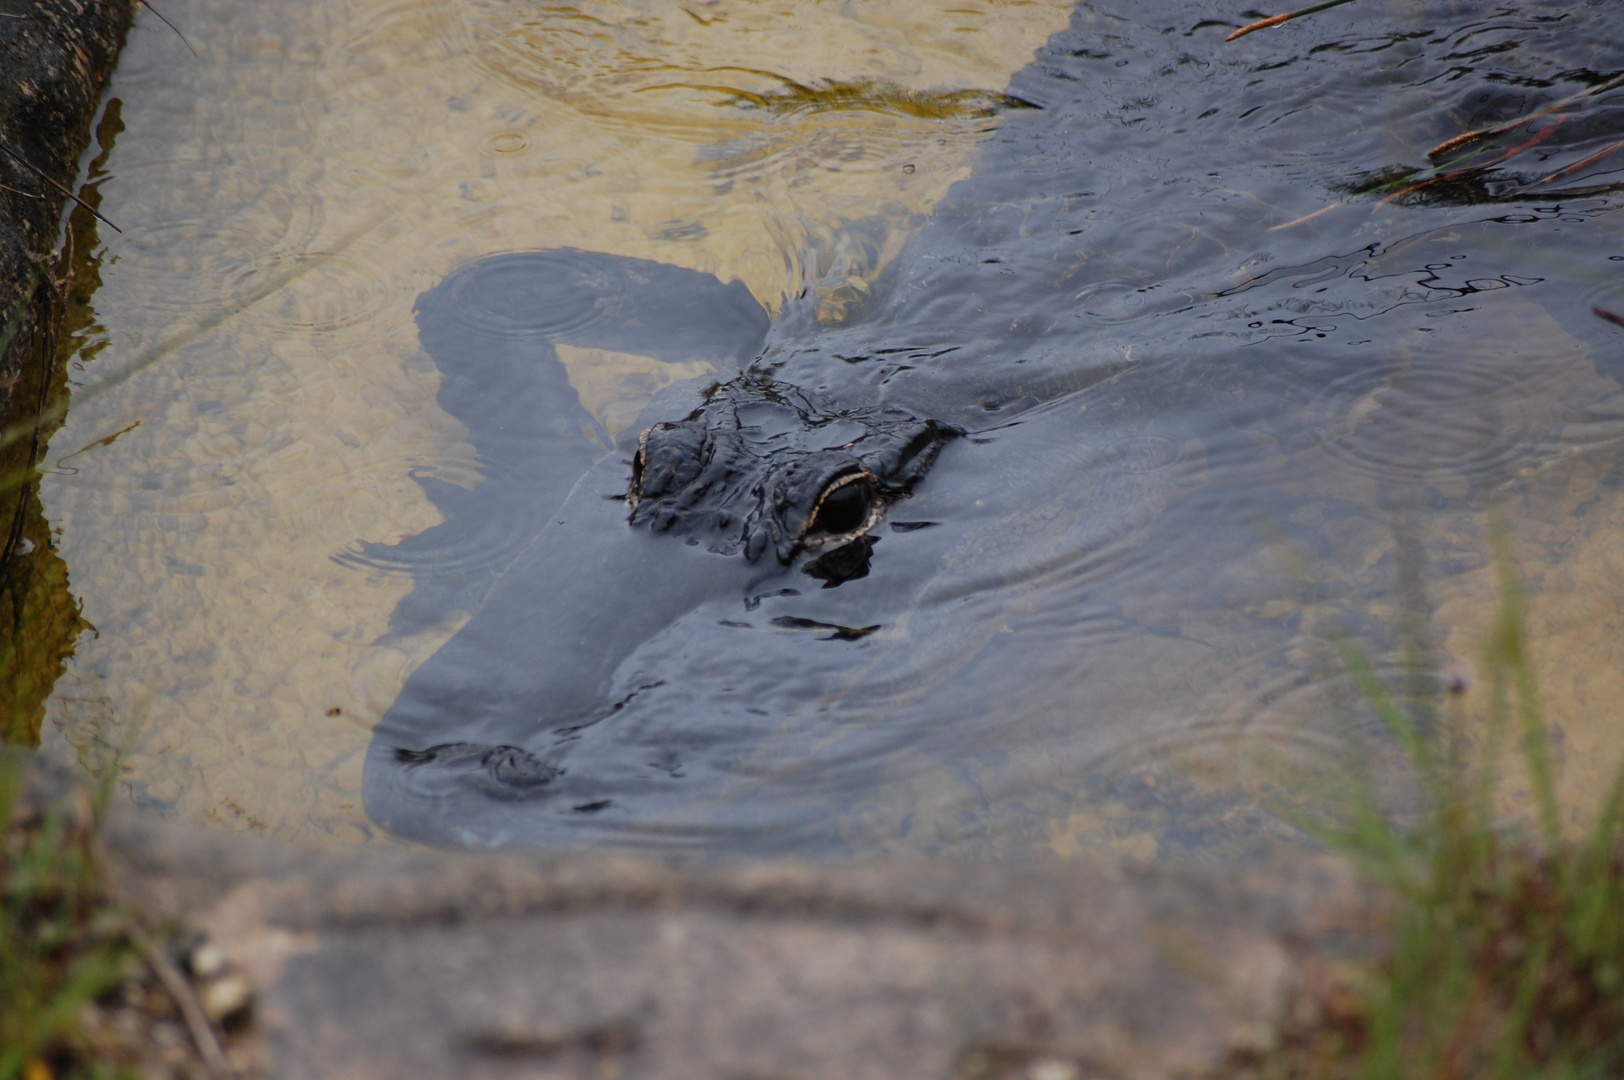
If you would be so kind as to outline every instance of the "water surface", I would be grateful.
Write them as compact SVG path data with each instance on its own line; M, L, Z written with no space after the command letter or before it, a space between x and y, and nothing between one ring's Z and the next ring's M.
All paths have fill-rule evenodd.
M504 462L436 402L442 376L411 308L451 272L501 252L578 247L738 280L772 319L767 358L781 378L863 403L891 394L969 430L881 531L870 575L836 589L707 599L650 632L615 675L630 704L586 731L520 730L506 740L564 766L564 795L528 804L404 786L383 816L397 831L444 843L614 843L721 850L1224 857L1292 835L1270 807L1347 768L1350 736L1370 729L1326 643L1335 623L1396 676L1407 635L1425 642L1424 672L1475 661L1494 598L1487 511L1505 504L1536 593L1532 627L1574 807L1604 784L1616 752L1619 470L1621 330L1591 309L1623 310L1618 209L1624 91L1519 129L1413 191L1371 185L1427 166L1426 149L1473 126L1516 117L1624 71L1619 18L1604 5L1355 5L1226 46L1240 12L1218 4L655 4L353 3L258 6L201 2L168 9L200 55L145 19L114 82L125 118L101 207L125 232L108 240L94 330L43 498L91 625L51 706L46 739L61 748L125 745L129 794L172 813L316 841L381 836L360 795L370 733L412 671L456 632L496 568L537 534L535 515L487 513L450 531L431 561L401 540L456 520L457 495L500 480ZM726 365L560 343L555 350L591 422L568 480L611 446L658 391ZM846 641L811 626L881 627Z

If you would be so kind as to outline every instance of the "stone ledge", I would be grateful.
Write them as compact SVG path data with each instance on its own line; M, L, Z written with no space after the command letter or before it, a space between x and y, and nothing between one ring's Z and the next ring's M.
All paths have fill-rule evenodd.
M1139 870L1099 862L1000 867L947 863L695 862L601 854L471 854L410 850L314 853L254 837L177 825L121 809L109 823L110 858L121 893L151 916L200 929L255 986L257 1050L280 1078L500 1076L946 1080L957 1077L1158 1078L1213 1076L1229 1062L1267 1049L1311 955L1373 949L1380 922L1374 897L1341 862L1316 858L1231 872L1192 867Z

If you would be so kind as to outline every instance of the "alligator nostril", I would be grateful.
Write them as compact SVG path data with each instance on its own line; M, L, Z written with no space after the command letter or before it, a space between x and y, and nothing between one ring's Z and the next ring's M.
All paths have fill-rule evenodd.
M768 532L765 528L757 528L751 533L746 542L744 554L748 562L756 562L765 551L770 538Z

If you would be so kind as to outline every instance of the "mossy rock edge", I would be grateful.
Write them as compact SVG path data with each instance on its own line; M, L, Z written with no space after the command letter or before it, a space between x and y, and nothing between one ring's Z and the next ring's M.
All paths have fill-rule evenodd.
M134 13L135 0L0 0L0 413L5 416L0 428L0 721L5 739L32 744L38 740L44 704L84 624L39 506L36 470L49 438L61 421L66 394L64 325L87 300L96 266L94 220L81 202L64 229L63 218L101 99ZM88 187L77 196L87 204L97 197Z

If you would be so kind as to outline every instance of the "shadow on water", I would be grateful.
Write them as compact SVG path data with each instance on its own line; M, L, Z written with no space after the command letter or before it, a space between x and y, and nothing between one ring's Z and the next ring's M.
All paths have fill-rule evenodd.
M422 346L434 356L442 376L437 402L466 425L484 468L481 482L472 491L426 474L417 478L447 521L396 545L370 544L341 560L351 565L406 569L417 574L417 587L392 615L391 633L407 633L435 625L454 611L473 611L498 576L560 506L577 480L610 448L610 436L582 404L553 345L577 345L651 357L674 364L704 361L735 372L756 354L768 328L766 314L741 283L724 286L712 276L668 265L575 251L501 256L470 266L418 300L416 308Z
M1580 458L1616 475L1624 426L1620 330L1590 313L1619 295L1622 92L1516 127L1435 165L1425 151L1458 131L1518 118L1624 71L1624 9L1607 4L1462 5L1431 23L1361 6L1225 47L1224 25L1181 3L1085 4L1005 91L1012 108L974 167L843 323L791 302L770 328L741 286L673 267L564 249L497 256L467 265L418 301L421 341L442 371L441 404L468 425L486 480L472 491L427 488L449 520L421 537L359 556L414 566L419 586L396 622L432 621L447 606L474 609L467 626L413 674L375 731L364 776L367 811L390 831L432 842L485 846L593 841L756 850L1076 853L1100 842L1136 857L1253 853L1290 834L1262 808L1346 747L1324 705L1348 684L1325 660L1326 612L1372 647L1394 678L1431 659L1401 656L1399 604L1394 579L1405 564L1440 591L1485 566L1483 512L1509 491L1540 498L1561 464ZM560 345L715 363L715 377L667 389L609 451L555 358ZM1315 584L1289 585L1297 560Z

